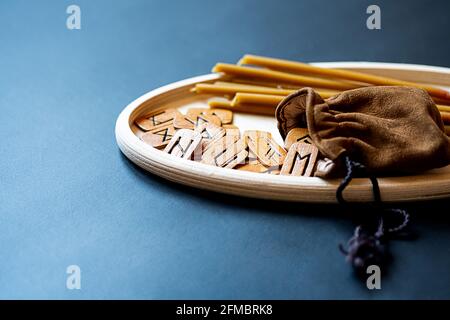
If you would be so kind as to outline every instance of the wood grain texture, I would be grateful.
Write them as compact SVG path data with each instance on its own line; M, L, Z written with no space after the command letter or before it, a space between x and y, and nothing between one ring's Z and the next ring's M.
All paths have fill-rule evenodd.
M319 178L272 175L217 167L174 157L150 146L138 138L134 120L152 111L172 107L180 108L192 102L205 108L211 95L194 94L190 91L196 83L208 83L220 79L220 75L212 74L184 80L153 90L130 103L118 117L115 130L117 143L122 152L134 163L148 171L172 181L193 187L248 197L291 201L336 203L335 193L340 180L324 180ZM414 176L388 177L379 178L382 200L388 202L428 200L450 197L450 166L433 170ZM360 63L325 63L316 65L337 68L348 68L381 74L386 73L393 77L399 74L399 78L412 81L420 79L421 82L445 85L450 84L450 69L438 67L398 64ZM353 180L344 193L345 200L357 202L372 201L372 187L369 180L359 178Z
M313 176L314 170L318 156L318 150L316 146L312 144L300 142L296 142L290 146L289 151L284 161L280 174L285 175L304 176L309 177Z
M285 144L285 148L289 150L292 144L297 143L295 142L300 142L312 144L312 140L310 136L307 128L292 128L288 133L286 137L284 142Z

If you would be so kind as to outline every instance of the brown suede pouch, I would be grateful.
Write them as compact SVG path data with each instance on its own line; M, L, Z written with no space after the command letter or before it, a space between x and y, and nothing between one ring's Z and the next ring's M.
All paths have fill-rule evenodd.
M276 112L279 130L283 139L292 128L300 127L307 128L312 140L324 157L331 159L337 164L334 168L339 171L343 167L339 165L344 155L362 163L372 174L385 175L409 174L450 164L450 142L444 131L444 126L437 107L426 92L420 89L394 86L390 87L372 86L342 92L324 101L312 88L304 88L286 97L278 106ZM343 174L343 172L318 171L315 176L326 177Z

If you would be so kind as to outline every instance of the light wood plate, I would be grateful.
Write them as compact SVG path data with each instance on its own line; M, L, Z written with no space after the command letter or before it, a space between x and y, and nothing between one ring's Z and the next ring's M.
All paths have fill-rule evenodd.
M336 203L335 192L340 180L325 180L313 177L294 177L255 173L237 170L220 168L174 157L150 146L139 139L139 131L133 123L136 118L156 109L177 108L183 111L191 107L207 107L207 100L213 96L196 94L189 91L196 83L214 81L220 77L216 73L179 81L151 91L132 102L121 112L116 123L116 140L121 151L133 162L144 169L159 176L188 186L230 194L256 198L308 202ZM419 175L409 176L379 178L382 200L388 202L397 202L438 199L450 197L450 165L444 168L432 170ZM450 69L439 67L399 64L360 62L335 62L331 63L316 63L315 65L331 68L343 68L390 76L413 81L436 84L445 88L450 86ZM276 120L272 117L236 114L234 122L242 130L257 129L271 132L279 143L283 143L276 127ZM361 202L372 200L372 186L368 179L353 179L343 194L348 201ZM420 132L416 137L420 140Z

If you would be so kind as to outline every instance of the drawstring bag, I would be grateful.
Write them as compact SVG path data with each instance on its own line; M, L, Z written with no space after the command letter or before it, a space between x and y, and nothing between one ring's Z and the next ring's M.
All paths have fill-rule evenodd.
M382 208L380 193L376 176L412 174L434 168L445 166L450 163L450 146L439 111L429 95L421 89L396 86L372 86L342 92L325 100L311 88L304 88L286 97L277 107L276 116L280 133L284 139L292 128L307 128L312 141L319 150L322 156L332 160L335 165L316 170L315 176L323 178L342 177L342 181L336 192L337 201L345 203L342 192L354 176L369 177L373 184L374 204L378 212L376 221L368 225L359 225L356 229L353 238L349 241L347 249L341 248L358 273L365 274L367 266L372 264L383 265L386 257L385 243L388 238L403 231L409 222L409 215L404 209Z

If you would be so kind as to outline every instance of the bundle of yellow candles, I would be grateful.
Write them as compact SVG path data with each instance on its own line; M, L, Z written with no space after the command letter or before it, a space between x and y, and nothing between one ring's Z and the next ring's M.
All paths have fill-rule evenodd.
M409 86L425 89L436 103L445 125L446 133L450 136L450 92L433 86L352 71L348 70L323 68L300 62L252 55L247 54L242 57L237 64L217 63L211 71L223 74L224 81L217 81L213 83L197 83L192 90L197 93L212 94L218 96L209 100L209 107L228 109L237 112L267 115L274 115L276 106L285 97L303 87L313 87L322 98L328 98L342 91L373 85L388 86Z

